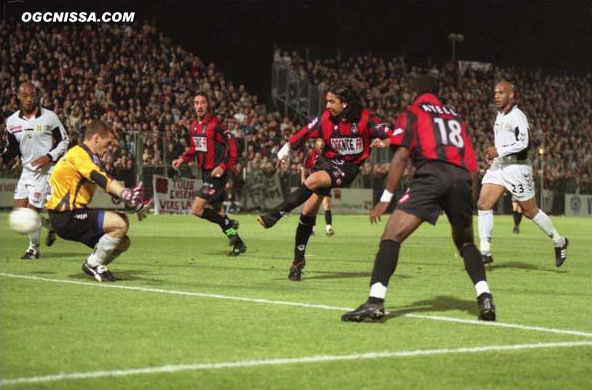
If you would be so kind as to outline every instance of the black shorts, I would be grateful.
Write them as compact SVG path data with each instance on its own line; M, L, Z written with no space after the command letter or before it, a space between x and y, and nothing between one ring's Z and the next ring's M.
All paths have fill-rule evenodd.
M218 178L211 176L211 171L203 171L202 175L203 181L203 185L200 189L198 193L198 197L206 200L211 203L215 203L224 201L226 197L226 193L225 188L228 178L229 177L225 174Z
M332 160L321 156L317 159L312 172L325 171L331 176L331 188L321 189L315 192L321 195L330 196L332 188L340 188L349 186L358 175L360 168L357 164L338 159Z
M93 248L104 233L103 230L103 223L105 215L105 211L96 209L80 209L80 210L60 212L49 211L49 219L58 236L66 240L70 240L80 242L91 248Z
M411 186L398 202L396 208L406 212L432 224L436 224L440 210L444 210L452 226L463 228L472 224L474 206L472 198L471 179L469 172L459 167L450 164L438 162L431 162L422 166L415 172Z

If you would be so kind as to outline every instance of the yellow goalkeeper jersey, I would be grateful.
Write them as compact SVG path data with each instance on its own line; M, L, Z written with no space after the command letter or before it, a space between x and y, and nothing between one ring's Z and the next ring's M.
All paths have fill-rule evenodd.
M90 203L97 185L105 190L113 179L107 174L101 165L99 157L95 154L84 144L80 144L70 149L56 164L49 180L49 188L50 194L46 203L46 209L53 211L71 211L84 208Z

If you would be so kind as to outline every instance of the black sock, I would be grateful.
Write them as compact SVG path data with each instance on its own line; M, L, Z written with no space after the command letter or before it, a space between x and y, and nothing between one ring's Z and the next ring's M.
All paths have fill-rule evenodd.
M278 217L282 217L286 213L297 207L306 201L313 193L309 188L303 184L289 195L284 202L274 209L272 213L273 213Z
M392 240L383 240L380 244L379 250L376 255L370 285L371 286L378 282L385 286L388 286L389 281L395 270L397 265L400 246L400 243Z
M485 268L483 264L482 257L479 251L474 244L470 244L470 245L463 247L460 251L461 256L463 257L466 270L473 283L476 284L480 281L486 281L486 275Z
M223 217L213 210L209 208L205 208L201 217L202 218L219 225L223 232L227 230L230 226L230 219L226 216Z
M332 217L331 210L326 210L325 213L325 219L326 225L332 225Z
M522 213L521 213L514 211L511 213L513 214L513 218L515 226L518 226L520 224L522 217Z
M316 218L313 216L306 216L301 214L296 232L294 252L294 263L302 262L305 258L305 252L307 243L312 233Z

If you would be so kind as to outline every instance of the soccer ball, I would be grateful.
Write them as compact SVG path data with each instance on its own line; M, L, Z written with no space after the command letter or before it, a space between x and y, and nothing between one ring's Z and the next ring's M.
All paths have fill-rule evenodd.
M9 224L12 230L18 233L23 234L31 233L39 229L41 222L41 217L36 211L29 208L16 208L10 213L9 218Z

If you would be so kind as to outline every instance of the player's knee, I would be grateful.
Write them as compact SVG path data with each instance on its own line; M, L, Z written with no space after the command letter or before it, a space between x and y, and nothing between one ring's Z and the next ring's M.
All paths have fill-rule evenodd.
M398 230L400 231L390 229L386 229L381 237L381 242L387 240L394 241L398 243L402 243L403 239L404 241L405 236L402 231Z
M314 226L316 217L314 214L305 215L303 211L300 216L299 221L300 224L310 226Z
M205 206L200 205L193 205L192 204L191 209L192 214L198 217L200 217L203 215Z
M127 235L123 237L120 242L116 249L117 251L122 252L127 251L131 245L131 241Z
M492 202L489 202L483 198L481 197L480 197L477 203L477 206L478 210L489 210L493 208L493 204L489 204Z
M533 208L535 209L523 209L522 213L524 217L529 218L527 219L532 219L538 214L539 210L538 208Z
M453 231L452 233L454 244L458 251L462 254L463 249L472 245L474 246L474 238L472 226L465 228L457 228L453 227Z
M475 252L480 253L473 242L466 242L459 245L457 245L457 249L458 249L461 256L461 257L465 258L469 252Z
M113 219L112 223L112 230L119 235L125 235L127 232L129 228L129 220L126 214L122 213L116 213L117 217Z
M310 189L313 190L320 188L322 188L326 183L326 177L324 176L322 170L318 172L314 173L308 177L304 183L305 186Z

